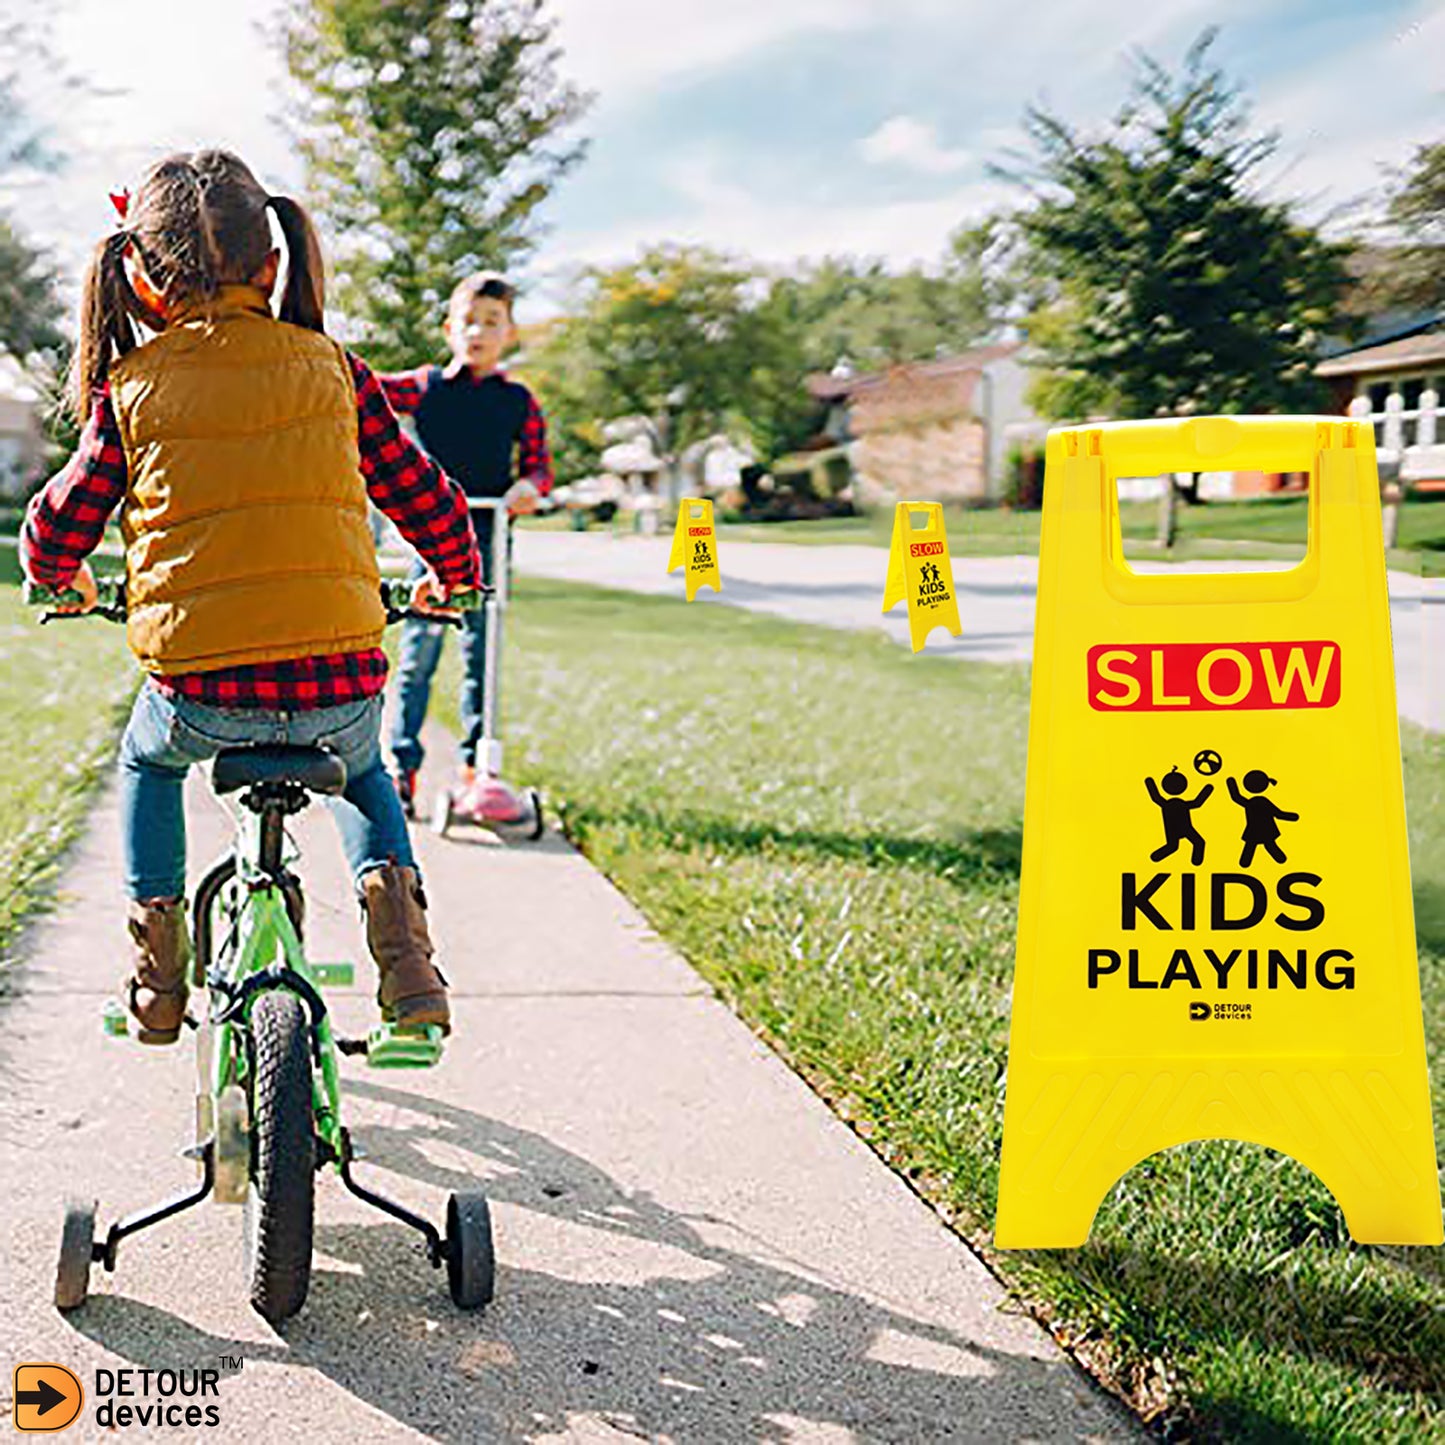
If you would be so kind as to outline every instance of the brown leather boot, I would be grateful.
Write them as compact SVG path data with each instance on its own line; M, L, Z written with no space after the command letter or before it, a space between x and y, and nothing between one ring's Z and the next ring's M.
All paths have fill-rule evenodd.
M424 897L418 876L414 868L390 864L369 871L361 878L361 905L366 916L367 944L379 970L378 1000L384 1020L402 1026L439 1025L445 1035L451 1028L445 978L432 962L433 949L427 926Z
M127 926L132 944L132 972L123 985L130 1012L140 1025L137 1035L140 1043L158 1045L176 1042L182 1027L188 999L187 977L191 956L184 899L161 902L130 902Z

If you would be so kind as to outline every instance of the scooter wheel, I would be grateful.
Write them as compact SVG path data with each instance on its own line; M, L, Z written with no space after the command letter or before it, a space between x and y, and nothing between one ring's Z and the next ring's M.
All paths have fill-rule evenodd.
M532 830L528 836L529 841L537 841L541 839L545 831L545 824L543 816L542 798L539 792L534 789L529 791L529 800L535 819Z
M485 1197L477 1193L452 1194L447 1198L446 1257L449 1289L452 1300L459 1309L476 1310L490 1302L494 1296L495 1264L489 1206Z
M72 1199L66 1202L54 1297L57 1308L63 1311L73 1310L84 1304L88 1296L89 1277L93 1256L93 1243L97 1205L95 1200Z
M452 796L448 789L442 789L436 796L433 807L432 824L433 831L440 837L445 837L453 820Z

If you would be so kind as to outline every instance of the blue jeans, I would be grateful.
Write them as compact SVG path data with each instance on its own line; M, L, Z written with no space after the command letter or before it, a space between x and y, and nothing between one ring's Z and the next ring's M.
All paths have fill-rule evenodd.
M138 694L120 746L119 769L127 888L132 899L176 898L185 894L186 836L182 787L191 765L209 760L223 748L255 743L283 743L324 746L337 753L346 767L348 783L342 796L327 800L340 828L343 847L355 878L386 863L415 866L406 824L396 793L383 767L379 747L382 699L378 697L331 707L285 712L262 709L217 709L166 693L148 679Z
M429 704L433 678L441 656L447 626L410 619L404 625L400 644L398 700L392 719L388 743L398 771L411 772L419 770L425 754L420 735ZM483 705L487 647L486 608L464 613L460 639L463 666L460 696L460 759L466 766L475 766L478 746L483 734ZM483 512L473 516L482 558L484 583L492 585L492 514ZM507 538L507 561L510 568L513 535L509 524ZM424 569L419 560L411 571L413 581L423 575Z

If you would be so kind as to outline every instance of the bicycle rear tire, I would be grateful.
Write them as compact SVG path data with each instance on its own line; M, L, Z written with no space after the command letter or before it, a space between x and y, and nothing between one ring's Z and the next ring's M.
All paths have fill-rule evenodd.
M309 1288L313 1242L316 1143L313 1122L312 1074L306 1010L295 994L279 989L260 994L252 1007L250 1021L252 1112L251 1174L244 1207L245 1260L252 1307L273 1325L296 1314L304 1305Z

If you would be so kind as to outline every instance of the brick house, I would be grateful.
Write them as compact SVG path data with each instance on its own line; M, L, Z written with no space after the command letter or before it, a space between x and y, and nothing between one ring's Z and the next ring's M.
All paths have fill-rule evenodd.
M1018 358L1020 343L1006 342L935 360L902 364L869 374L832 373L809 378L809 392L826 410L821 438L848 447L854 480L854 497L859 506L884 505L901 499L980 503L1000 496L1007 427L1035 419L1023 401L1028 375Z

